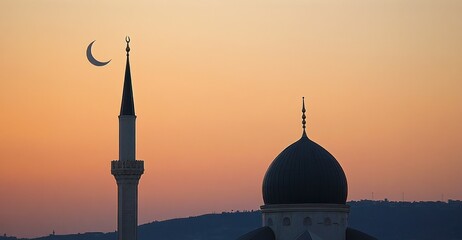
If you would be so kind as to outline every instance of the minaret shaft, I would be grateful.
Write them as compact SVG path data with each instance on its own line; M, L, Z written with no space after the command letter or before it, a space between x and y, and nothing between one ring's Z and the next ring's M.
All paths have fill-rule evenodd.
M117 180L118 190L118 240L137 240L138 210L138 186L139 178L135 176L132 177L128 176Z
M120 115L119 118L119 161L132 161L136 160L136 116L132 115Z

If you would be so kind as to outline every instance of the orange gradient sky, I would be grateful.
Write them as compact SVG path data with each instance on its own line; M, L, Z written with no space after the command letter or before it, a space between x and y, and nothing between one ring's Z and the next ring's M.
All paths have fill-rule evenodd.
M110 172L110 161L118 158L118 120L125 63L125 35L131 35L131 66L137 117L137 157L144 160L146 169L139 186L139 223L221 211L258 209L262 203L261 184L266 169L278 153L301 136L301 97L306 96L308 111L308 135L332 153L343 167L348 179L349 200L370 199L373 191L376 199L401 200L403 191L407 201L421 200L462 199L462 93L462 2L457 0L219 0L147 0L141 1L1 0L0 5L0 179L0 234L31 237L49 234L53 229L59 234L93 231L114 231L116 227L116 183ZM93 67L85 57L86 46L95 39L94 54L101 61L113 59L106 67Z

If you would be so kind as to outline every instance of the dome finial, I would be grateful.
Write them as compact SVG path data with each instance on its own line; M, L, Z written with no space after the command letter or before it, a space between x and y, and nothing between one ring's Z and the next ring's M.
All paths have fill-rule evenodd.
M304 137L308 136L306 134L306 118L305 111L306 113L305 104L304 97L302 97L302 123L303 131L303 135Z
M125 40L127 44L126 50L127 54L127 56L129 56L130 46L129 48L130 37L128 36L126 36Z

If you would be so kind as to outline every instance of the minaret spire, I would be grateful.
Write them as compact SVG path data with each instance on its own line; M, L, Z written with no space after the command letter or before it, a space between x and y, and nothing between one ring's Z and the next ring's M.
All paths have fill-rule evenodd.
M130 37L126 36L125 40L127 44L126 49L126 57L127 55L125 74L123 91L120 115L135 115L134 103L132 85L130 68L129 57L130 48L129 45L130 41Z
M302 137L307 137L306 130L306 118L305 111L306 113L305 104L304 97L302 97L302 124L303 132Z

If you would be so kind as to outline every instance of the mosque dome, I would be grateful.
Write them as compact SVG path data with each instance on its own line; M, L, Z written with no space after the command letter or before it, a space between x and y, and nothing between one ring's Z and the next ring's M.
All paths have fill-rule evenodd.
M347 182L345 174L342 168L333 155L312 140L307 137L305 130L305 107L303 102L302 116L303 120L303 134L300 139L286 148L273 160L266 173L263 182L263 198L265 204L296 204L313 203L336 204L345 204L347 196Z

